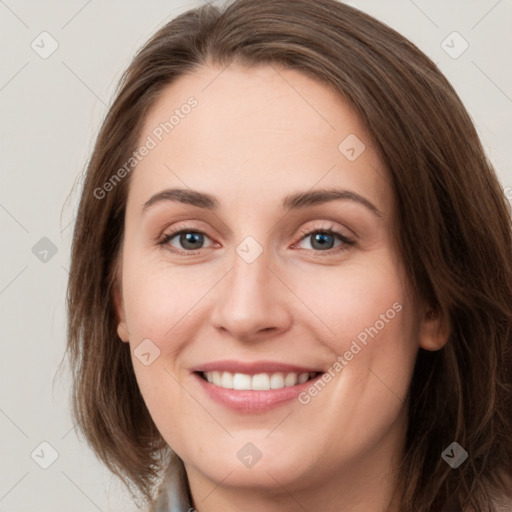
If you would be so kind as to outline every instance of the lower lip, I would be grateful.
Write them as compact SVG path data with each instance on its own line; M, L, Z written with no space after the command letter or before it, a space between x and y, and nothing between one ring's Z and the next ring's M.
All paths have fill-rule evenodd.
M265 412L285 402L295 399L300 393L304 391L324 375L320 374L304 383L278 389L264 390L242 390L228 389L212 384L205 380L198 374L194 373L194 377L198 380L201 387L211 399L233 410L252 413L257 412Z

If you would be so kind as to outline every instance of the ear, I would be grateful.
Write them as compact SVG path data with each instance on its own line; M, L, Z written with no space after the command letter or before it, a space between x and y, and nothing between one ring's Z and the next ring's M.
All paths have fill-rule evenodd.
M124 342L129 342L129 334L126 322L124 308L124 303L122 295L122 291L120 283L121 282L119 273L117 273L116 279L113 288L113 299L116 316L118 324L117 327L117 333L120 339Z
M426 307L420 320L419 331L419 344L421 348L431 351L441 350L448 341L450 333L450 328L448 320L441 312L436 309Z

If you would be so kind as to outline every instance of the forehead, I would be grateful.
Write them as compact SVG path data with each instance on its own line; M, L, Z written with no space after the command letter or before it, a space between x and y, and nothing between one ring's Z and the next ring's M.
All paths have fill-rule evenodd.
M390 201L385 171L369 134L360 118L341 95L328 86L297 71L269 65L246 67L235 63L225 68L203 66L181 77L163 90L146 117L139 141L139 147L150 139L156 144L137 166L132 176L134 193L144 195L154 193L157 188L178 183L197 189L214 186L222 197L222 191L235 193L242 187L263 193L294 189L334 186L351 187L369 195L385 209L385 203Z

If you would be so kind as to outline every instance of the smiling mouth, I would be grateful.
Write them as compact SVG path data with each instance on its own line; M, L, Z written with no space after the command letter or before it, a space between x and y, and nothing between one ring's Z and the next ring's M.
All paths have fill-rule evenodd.
M195 372L204 380L213 385L225 389L229 389L241 391L264 391L277 390L302 384L317 377L321 372L305 372L301 373L293 372L278 372L253 374L235 373L224 371Z

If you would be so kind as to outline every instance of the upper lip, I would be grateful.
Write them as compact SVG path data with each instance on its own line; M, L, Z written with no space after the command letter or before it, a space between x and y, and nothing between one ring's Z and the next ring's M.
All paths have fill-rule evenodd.
M291 373L319 373L323 371L319 369L272 361L257 361L249 362L229 360L222 361L215 361L199 365L193 368L192 371L197 372L206 372L217 371L253 375L261 373L272 373L276 372Z

